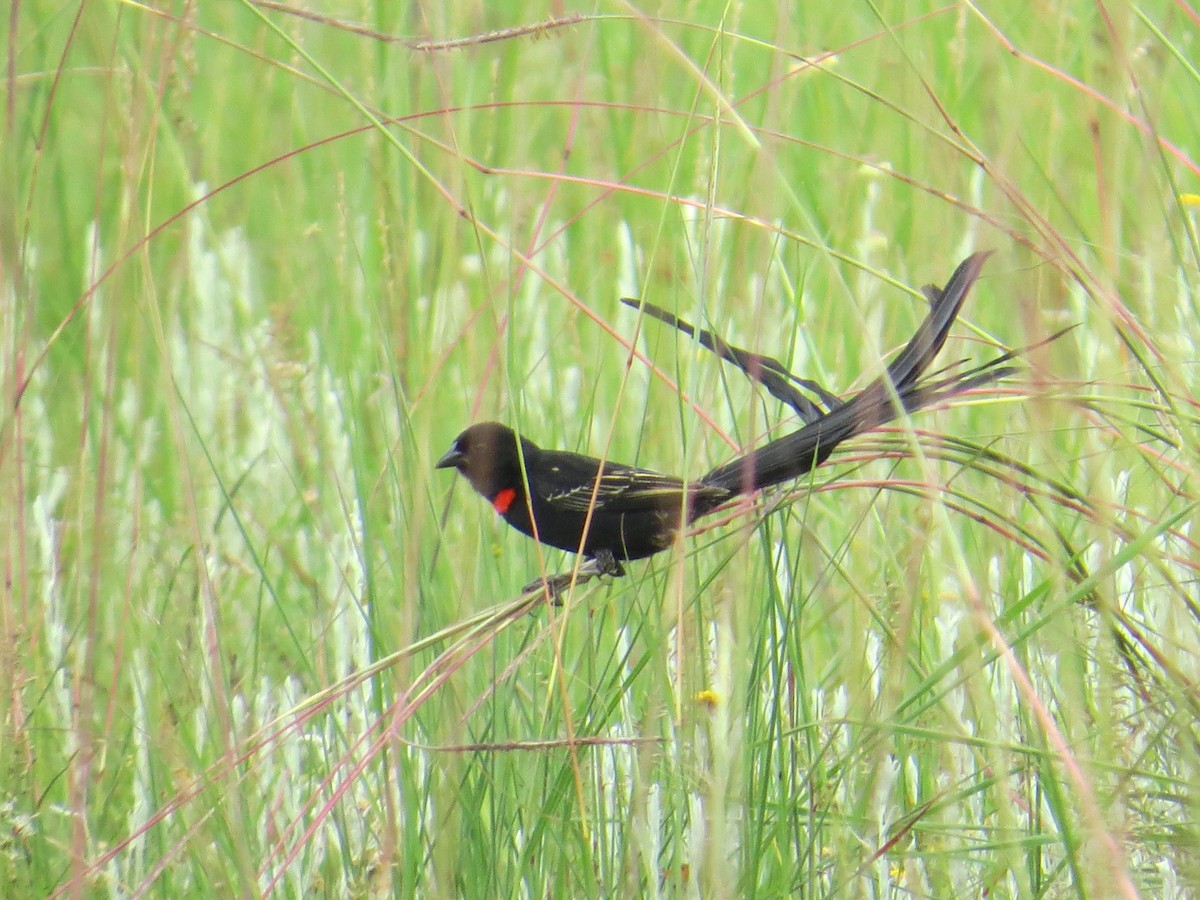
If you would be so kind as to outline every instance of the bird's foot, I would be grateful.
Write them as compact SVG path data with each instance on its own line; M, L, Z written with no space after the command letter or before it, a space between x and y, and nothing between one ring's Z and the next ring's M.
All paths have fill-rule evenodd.
M603 576L620 577L625 574L624 568L610 551L601 551L595 555L585 560L576 571L550 576L530 582L523 589L523 593L542 592L554 606L562 606L562 596L568 592L572 585L581 585L595 578Z
M601 550L585 562L581 569L591 566L597 575L606 575L614 577L623 577L626 571L610 550Z

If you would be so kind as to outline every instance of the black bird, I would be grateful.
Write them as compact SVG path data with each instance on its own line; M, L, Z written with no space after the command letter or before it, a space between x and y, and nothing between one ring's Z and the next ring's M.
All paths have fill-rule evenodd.
M1009 375L1011 353L969 371L921 379L943 345L968 292L978 278L988 253L975 253L960 264L943 290L929 285L923 290L931 304L927 317L884 374L847 401L837 401L825 392L817 391L830 408L814 411L803 427L716 468L694 482L569 452L543 449L506 426L490 421L463 430L435 468L456 468L510 525L544 544L586 556L589 562L578 570L577 581L600 575L623 576L622 561L641 559L670 547L680 529L737 496L800 478L825 461L839 444L897 417ZM545 586L553 595L571 583L571 574L551 578ZM680 327L691 327L653 308L650 313ZM753 355L722 344L725 350L748 358Z

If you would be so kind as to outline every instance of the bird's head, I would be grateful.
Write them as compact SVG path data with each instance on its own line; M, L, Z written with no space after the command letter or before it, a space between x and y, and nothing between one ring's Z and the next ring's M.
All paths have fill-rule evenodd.
M476 491L490 500L503 490L519 488L523 483L517 436L513 430L497 422L486 422L470 426L457 437L450 448L435 464L435 468L453 468L465 476ZM526 442L526 457L532 451L532 445Z

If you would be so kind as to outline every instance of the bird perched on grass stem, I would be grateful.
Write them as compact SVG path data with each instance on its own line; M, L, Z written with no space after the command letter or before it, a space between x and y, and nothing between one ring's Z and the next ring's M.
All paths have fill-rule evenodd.
M924 321L884 374L845 402L818 390L828 408L811 407L803 427L716 468L693 481L564 451L542 449L504 425L490 421L468 427L435 466L457 469L509 525L549 546L583 554L588 561L576 573L549 578L543 585L553 596L572 582L600 575L623 576L622 562L644 558L670 547L679 529L706 515L735 497L800 478L825 461L839 444L898 417L1011 374L1010 353L969 371L923 377L942 346L989 253L975 253L960 264L943 289L929 286L923 290L931 306ZM749 360L766 360L721 343L704 331L700 340L753 376ZM690 326L651 306L650 314L691 333Z

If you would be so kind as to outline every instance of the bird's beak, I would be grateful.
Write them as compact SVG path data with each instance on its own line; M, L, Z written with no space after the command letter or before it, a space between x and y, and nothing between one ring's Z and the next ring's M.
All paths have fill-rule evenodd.
M434 469L454 468L458 468L466 461L466 456L456 446L453 447L442 456L435 465Z

